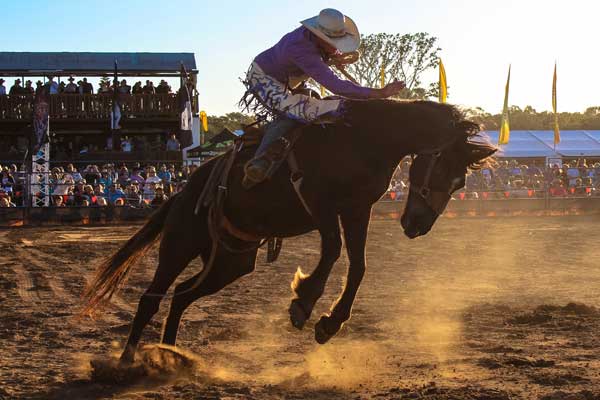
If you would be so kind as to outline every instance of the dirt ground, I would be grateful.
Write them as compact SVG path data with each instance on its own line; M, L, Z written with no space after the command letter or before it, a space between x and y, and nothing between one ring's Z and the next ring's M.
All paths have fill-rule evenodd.
M91 376L90 360L117 355L124 341L137 302L155 270L155 249L140 264L112 306L95 320L77 318L80 295L86 281L92 276L96 262L122 244L138 227L43 228L0 231L0 399L310 399L314 400L345 399L600 399L600 308L600 260L600 232L598 217L442 218L427 237L411 241L405 238L397 221L379 220L372 222L368 247L368 272L356 301L353 316L337 337L321 347L313 339L313 325L339 295L347 263L345 256L337 263L324 295L303 332L292 329L286 312L291 295L289 285L296 269L312 270L318 259L319 245L316 234L285 241L280 259L273 265L266 265L261 251L256 271L216 295L194 303L183 318L178 345L188 353L181 355L150 347L140 354L148 359L157 355L171 359L171 366L151 376L116 385ZM142 342L146 344L157 343L168 303L163 303L160 314L147 329ZM202 268L198 260L190 266L186 277ZM186 368L176 362L195 362Z

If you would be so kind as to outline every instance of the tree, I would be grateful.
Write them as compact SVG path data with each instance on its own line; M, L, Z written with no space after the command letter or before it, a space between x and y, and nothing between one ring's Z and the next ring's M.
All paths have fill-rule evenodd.
M254 122L255 120L252 116L238 112L232 112L226 114L222 116L208 116L208 124L209 130L207 134L207 138L209 139L213 136L221 132L225 128L233 131L241 129L243 126L248 125Z
M431 96L437 96L438 90L437 83L432 84L427 88L422 86L422 74L429 69L437 67L438 59L438 53L441 49L437 45L437 38L423 32L412 34L392 34L382 33L361 36L361 45L359 49L361 56L357 62L347 67L348 72L354 76L361 85L372 87L380 87L380 77L382 66L384 70L386 83L395 80L400 80L406 82L407 88L399 97L404 98L425 98Z

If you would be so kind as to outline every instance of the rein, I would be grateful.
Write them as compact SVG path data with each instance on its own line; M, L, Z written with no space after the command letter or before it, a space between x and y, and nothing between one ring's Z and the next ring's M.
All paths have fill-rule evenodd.
M430 188L430 181L437 162L441 156L443 150L452 145L454 141L451 142L433 150L415 154L418 156L431 156L423 181L421 185L410 183L409 190L422 198L429 207L439 215L441 215L449 202L452 194L451 189L446 192L444 191L435 191Z

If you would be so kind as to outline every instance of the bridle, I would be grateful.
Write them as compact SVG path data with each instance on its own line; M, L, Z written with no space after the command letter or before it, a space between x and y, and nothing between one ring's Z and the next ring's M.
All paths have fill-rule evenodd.
M455 141L436 149L424 152L417 153L416 156L429 156L430 160L423 181L421 185L410 183L409 190L422 198L431 209L439 215L442 214L451 198L452 192L452 187L447 191L438 191L430 189L430 181L437 162L441 156L444 149L452 145Z

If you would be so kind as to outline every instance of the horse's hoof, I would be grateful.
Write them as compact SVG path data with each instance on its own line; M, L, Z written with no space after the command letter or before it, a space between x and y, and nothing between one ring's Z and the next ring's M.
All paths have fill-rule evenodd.
M319 320L315 326L315 340L320 344L324 344L328 342L332 337L336 335L337 330L332 333L326 328L327 321L330 321L330 318L326 316L322 316Z
M302 306L298 300L292 300L288 311L290 316L290 320L292 324L296 329L301 330L304 326L309 317Z

